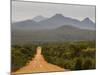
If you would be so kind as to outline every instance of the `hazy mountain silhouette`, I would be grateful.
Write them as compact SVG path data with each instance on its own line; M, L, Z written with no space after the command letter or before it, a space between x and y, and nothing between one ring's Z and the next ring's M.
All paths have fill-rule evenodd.
M36 17L32 20L27 20L19 22L13 23L12 24L12 30L13 28L16 29L31 29L33 30L36 29L34 30L39 29L37 30L42 29L50 29L59 27L63 25L68 25L83 29L95 30L95 23L91 21L88 17L86 18L82 21L76 20L78 19L74 19L67 17L66 17L61 14L55 14L55 15L49 18L45 18L41 16L38 16ZM36 22L37 21L39 22Z
M37 16L32 19L37 22L42 21L46 19L47 19L47 18L40 15L41 16Z

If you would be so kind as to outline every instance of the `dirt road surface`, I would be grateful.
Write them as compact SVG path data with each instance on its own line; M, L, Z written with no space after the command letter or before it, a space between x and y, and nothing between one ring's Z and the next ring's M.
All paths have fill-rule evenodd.
M41 53L41 48L37 48L37 52L35 56L32 60L33 61L31 61L25 66L21 68L12 74L17 74L30 73L44 72L49 72L60 71L64 71L66 70L56 65L48 63L44 58L42 54Z

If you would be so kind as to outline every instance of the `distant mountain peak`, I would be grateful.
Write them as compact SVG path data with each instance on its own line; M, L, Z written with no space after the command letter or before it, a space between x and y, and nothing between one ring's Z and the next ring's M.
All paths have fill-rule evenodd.
M63 15L58 13L56 14L54 15L56 16L63 16Z
M56 17L58 18L65 17L61 14L58 13L54 15L53 18Z
M87 17L83 20L81 21L89 24L94 25L96 24L90 19L90 18Z
M83 21L91 21L90 18L86 17Z
M46 18L40 15L33 18L33 20L37 22L41 21L46 19Z

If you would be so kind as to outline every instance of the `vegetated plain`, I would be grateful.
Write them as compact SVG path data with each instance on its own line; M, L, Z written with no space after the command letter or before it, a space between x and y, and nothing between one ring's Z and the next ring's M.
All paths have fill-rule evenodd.
M63 42L47 42L43 43L43 41L41 44L41 42L29 44L20 44L12 45L12 50L11 48L12 52L11 50L12 54L11 56L12 60L12 71L15 71L24 66L31 60L32 60L32 59L36 53L36 48L39 46L43 47L42 48L42 54L43 54L46 61L52 64L58 65L59 66L65 69L76 70L82 70L95 69L96 67L96 54L95 56L96 52L95 41L67 41Z

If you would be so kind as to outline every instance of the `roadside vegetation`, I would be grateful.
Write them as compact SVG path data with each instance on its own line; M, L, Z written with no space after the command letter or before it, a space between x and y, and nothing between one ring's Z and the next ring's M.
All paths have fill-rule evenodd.
M82 70L95 69L96 67L96 50L95 41L68 41L64 42L48 42L42 43L40 42L32 44L22 44L24 45L20 44L12 45L11 51L12 53L11 52L12 63L11 61L12 69L11 67L12 71L15 71L20 68L26 65L34 56L36 52L36 48L39 46L43 47L42 48L42 53L44 56L45 60L49 63L51 63L59 66L65 69L74 70Z

